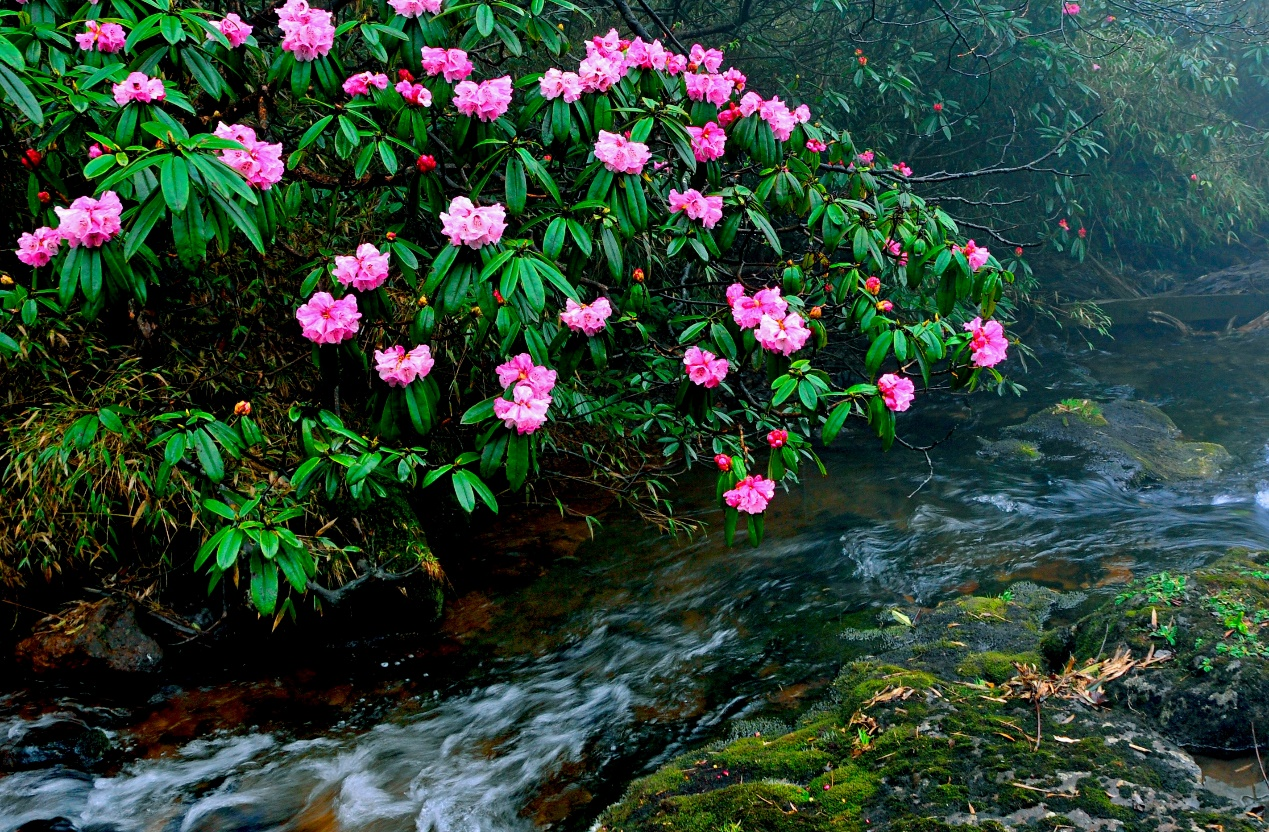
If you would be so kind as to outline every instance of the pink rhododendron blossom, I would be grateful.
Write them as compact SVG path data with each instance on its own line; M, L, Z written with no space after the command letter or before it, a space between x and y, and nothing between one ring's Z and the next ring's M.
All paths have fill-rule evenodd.
M619 32L614 28L610 28L609 32L602 36L596 36L585 43L587 56L599 55L609 58L621 58L622 41Z
M523 382L515 385L511 401L501 398L495 399L493 406L495 416L503 420L506 427L516 429L519 435L531 434L543 426L547 419L547 413L553 399L548 395L537 395L531 384Z
M594 148L595 157L604 164L607 169L613 173L640 174L650 158L650 151L646 144L633 141L621 134L601 130Z
M808 105L802 104L797 107L793 112L793 115L796 121L800 124L804 124L809 122L811 118L811 114Z
M243 149L226 149L221 151L220 158L226 165L234 169L250 183L264 190L268 190L282 178L286 169L281 157L283 148L281 143L272 144L257 140L254 129L241 124L229 125L220 122L214 132L215 136L236 141L243 145Z
M577 74L583 90L587 92L605 92L622 79L626 73L624 58L619 55L612 57L596 52L585 59L580 63Z
M665 70L669 53L658 39L650 43L645 43L641 38L636 37L627 48L625 56L627 64L633 67L650 70Z
M750 475L739 481L734 488L723 493L726 504L739 512L753 515L763 513L767 508L770 501L774 498L775 484L772 480L760 476Z
M421 84L414 83L408 80L400 80L394 88L408 104L421 107L430 107L433 100L432 93Z
M904 162L900 162L892 165L892 169L896 172L905 177L910 177L914 171Z
M695 384L710 389L717 387L719 383L725 379L729 370L729 362L725 359L717 358L714 354L696 347L690 347L685 353L683 362L690 380Z
M317 344L336 344L353 337L358 330L361 314L358 310L356 296L351 294L336 301L329 292L317 292L308 301L296 310L296 318L302 326L302 335Z
M887 313L894 309L894 305L892 301L888 300L882 300L876 303L876 308L878 312Z
M1067 2L1062 5L1062 15L1073 16L1079 14L1081 10L1079 3Z
M723 75L724 78L732 82L736 90L743 91L747 82L747 77L738 69L731 67Z
M509 76L476 83L471 81L463 81L455 87L454 103L460 112L469 117L473 116L484 122L491 122L502 116L508 109L512 98L512 82Z
M368 95L371 87L381 90L386 89L388 82L387 74L366 71L349 77L343 83L342 88L347 95L354 97L361 95Z
M82 50L89 51L95 50L102 53L109 54L117 52L123 49L126 41L126 32L119 24L111 23L100 24L94 20L88 20L86 24L86 31L75 36L75 40Z
M113 97L118 106L123 106L133 101L144 103L163 101L166 97L166 89L161 79L151 78L140 72L131 72L123 82L114 84L112 88Z
M873 164L875 157L875 152L869 150L856 155L856 159L860 165L867 166Z
M899 266L906 266L908 262L908 254L902 250L901 244L896 240L891 240L886 246L886 250L888 254L896 259Z
M733 462L731 457L725 454L717 454L714 458L716 465L721 472L729 472L732 468Z
M694 44L689 51L690 60L710 73L716 73L724 60L724 53L716 49L706 49L699 44Z
M990 255L988 249L984 247L977 246L972 239L967 242L965 246L959 249L965 256L972 271L976 271L984 265L985 265Z
M728 127L737 120L744 116L736 102L731 102L726 109L721 110L718 116L718 124L724 128Z
M565 311L560 314L560 319L570 330L583 332L587 336L593 337L605 328L607 319L611 316L613 310L608 298L600 296L590 304L580 304L571 298L566 301Z
M970 347L973 354L972 363L979 367L992 367L1006 359L1008 344L1002 325L997 321L991 320L984 324L979 316L965 324L964 329L971 333Z
M678 54L672 54L667 57L665 72L671 76L675 76L681 74L687 69L688 63L688 57Z
M98 143L94 142L88 149L87 154L89 160L97 158L105 154L106 150Z
M721 75L715 74L700 75L696 74L685 75L686 90L688 97L694 101L706 101L720 107L726 104L730 98L734 87L734 83Z
M821 140L812 138L807 141L805 147L812 152L826 152L828 145Z
M691 220L699 220L705 228L713 228L722 218L723 197L719 196L705 196L695 189L689 189L680 194L677 190L671 189L669 196L669 207L671 213L684 212Z
M552 100L562 97L566 103L572 103L580 99L583 92L581 80L577 73L569 72L563 72L555 68L550 68L543 75L539 83L539 88L542 96L548 100Z
M797 125L797 119L787 106L777 96L767 101L763 102L759 110L760 117L769 124L775 137L782 142L789 139L793 130Z
M780 429L776 429L769 432L766 437L768 443L771 448L780 448L787 444L789 434L787 430Z
M733 319L741 329L752 329L760 325L764 315L781 318L786 314L788 307L787 301L783 299L779 288L765 288L760 290L752 297L745 295L743 286L737 282L728 288L726 296L732 311Z
M535 396L544 397L549 395L556 384L557 376L555 371L543 366L535 365L529 353L521 353L495 368L499 381L504 390L516 384L527 383L531 388Z
M389 269L389 253L379 251L377 247L369 243L363 243L357 247L355 254L351 256L341 255L334 258L333 276L343 285L361 291L370 291L376 289L387 280Z
M906 411L910 406L914 398L914 386L911 380L892 374L885 374L878 379L877 386L886 407L892 411L899 412Z
M23 263L33 267L45 266L57 254L62 240L62 236L59 231L48 227L41 227L30 233L21 234L18 241L17 257Z
M307 62L328 54L333 46L335 31L331 12L312 8L306 0L287 0L285 5L275 9L284 37L281 46L286 51L292 52L297 60Z
M751 116L758 112L764 103L762 98L757 92L748 92L740 100L739 107L741 114L746 117Z
M451 201L448 212L441 212L439 216L442 222L442 233L448 237L452 245L457 246L465 245L474 249L499 243L506 228L506 213L503 205L475 206L469 198L460 196Z
M866 279L864 286L865 290L869 293L875 295L879 293L881 286L880 280L875 276L871 276Z
M388 4L392 7L396 14L408 18L420 17L424 12L436 14L441 11L441 0L388 0Z
M107 190L97 199L85 196L77 198L66 208L55 206L54 210L59 218L58 234L74 249L81 244L88 248L97 248L107 243L121 231L121 221L122 205L116 192Z
M788 356L799 350L805 345L811 334L800 315L794 312L790 312L778 318L768 314L763 315L755 336L760 345L766 350Z
M244 44L252 33L253 27L244 22L237 13L229 13L221 21L209 21L210 25L219 31L228 41L232 49ZM212 39L209 33L208 40Z
M691 145L697 161L706 162L721 158L725 153L726 132L716 123L711 121L703 127L688 126L687 130L691 137Z
M473 72L473 66L465 51L458 49L446 49L430 47L422 47L421 52L423 70L431 77L442 75L446 81L451 83L464 80Z
M382 351L375 350L376 369L381 379L391 386L405 387L417 378L424 378L429 374L435 363L428 345L419 345L407 352L402 345L396 345Z

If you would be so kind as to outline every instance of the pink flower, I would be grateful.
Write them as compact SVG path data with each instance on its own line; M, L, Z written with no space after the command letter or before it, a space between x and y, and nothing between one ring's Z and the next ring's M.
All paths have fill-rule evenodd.
M94 142L88 149L87 154L89 160L97 158L103 155L107 151L98 143Z
M724 53L716 49L706 49L699 44L694 44L689 51L690 60L699 66L703 66L707 72L713 73L718 71L724 59Z
M626 62L631 66L636 66L643 69L665 70L669 54L659 40L655 40L650 44L645 43L641 38L636 37L629 46L625 54Z
M862 166L871 165L874 161L875 155L873 151L869 150L855 156L857 160Z
M330 12L312 8L306 0L287 0L286 4L275 9L283 35L282 49L294 53L296 60L307 62L328 54L333 46L335 30Z
M883 398L885 406L892 411L899 412L906 411L910 406L914 398L914 386L911 380L892 374L885 374L877 381L877 387Z
M234 169L250 183L263 190L268 190L282 179L285 169L281 156L283 148L281 143L272 144L258 141L254 129L241 124L229 125L220 122L214 132L217 137L233 140L243 145L243 149L226 149L221 152L219 159L229 167Z
M442 233L446 235L454 246L466 245L474 249L499 243L506 229L505 208L500 204L477 207L469 198L459 196L451 201L448 212L441 212L439 216L442 222Z
M527 353L521 353L495 368L499 381L504 390L516 384L527 383L537 397L548 397L554 387L557 379L556 372L543 366L535 365L531 356Z
M686 350L683 362L690 380L695 384L710 389L717 387L720 382L724 380L729 370L729 362L725 359L718 358L713 354L694 346Z
M984 265L985 265L990 256L987 247L978 247L971 238L960 250L965 256L972 271L976 271Z
M470 117L474 116L485 122L493 122L508 110L512 97L512 82L509 76L476 83L471 81L463 81L455 87L454 103L460 112Z
M891 240L886 246L886 250L888 254L896 259L899 266L906 266L908 262L908 257L907 253L903 251L900 243L896 240Z
M580 99L583 92L581 80L577 73L569 72L562 72L555 68L550 68L543 75L539 83L540 92L545 99L550 100L562 97L566 103L572 103Z
M810 138L806 143L806 148L811 151L819 153L826 151L828 147L826 143L818 139Z
M650 151L646 144L633 141L620 134L601 130L594 148L595 157L612 173L641 174L650 157Z
M727 299L731 307L733 318L741 329L751 329L759 326L764 315L780 318L785 316L788 306L787 302L783 299L779 288L765 288L758 291L752 298L745 295L742 284L737 283L730 286L727 291Z
M783 447L787 443L789 435L787 430L780 429L776 429L769 432L767 436L767 442L771 448L776 449Z
M776 96L767 101L763 102L759 110L759 116L769 124L775 137L782 142L789 139L793 130L797 125L797 119L785 104Z
M759 476L750 475L744 478L731 490L725 492L723 496L727 505L742 513L751 514L761 514L766 510L770 501L774 498L775 484L772 480Z
M755 336L761 346L771 352L779 353L787 357L803 347L811 334L800 315L790 312L778 318L768 314L763 315Z
M615 28L610 28L609 32L602 36L596 36L584 44L588 56L599 55L608 58L621 58L622 41L619 34Z
M732 82L736 90L743 90L747 82L747 77L740 71L733 67L727 70L723 75L724 78Z
M696 74L685 75L686 90L688 97L695 101L706 101L720 107L727 103L731 96L735 83L721 75L715 74L702 75Z
M966 323L963 328L971 334L970 346L973 354L972 363L979 367L992 367L1006 359L1008 344L1002 325L994 320L983 323L980 317L976 317L973 321Z
M441 11L441 0L388 0L389 4L397 14L407 18L420 17L424 11L435 15Z
M430 107L434 98L431 93L425 86L406 80L400 80L394 88L408 104L421 107Z
M727 472L731 470L733 465L732 458L725 454L718 454L713 458L718 468L722 472Z
M86 25L86 31L75 36L75 40L83 51L96 51L107 54L118 52L123 49L126 41L126 32L119 24L111 23L100 24L94 20L87 20Z
M229 13L221 21L209 21L210 25L219 31L228 41L231 48L238 48L252 35L253 27L247 24L235 13Z
M1058 224L1061 229L1065 231L1070 231L1069 225L1067 219L1063 218L1063 219L1059 220Z
M376 289L387 280L389 268L389 252L381 253L374 244L364 243L358 246L354 256L335 256L332 274L342 285L361 291L370 291Z
M808 105L802 104L797 107L793 112L794 117L799 124L804 124L809 122L811 118L811 114Z
M74 249L81 244L88 248L98 248L105 244L121 231L122 205L115 191L106 191L97 199L85 196L77 198L68 208L58 207L54 209L59 218L58 234Z
M1062 5L1062 15L1073 16L1079 14L1081 9L1079 3L1067 2Z
M531 434L543 426L547 419L547 411L553 400L549 395L538 395L531 384L524 382L517 383L513 391L513 399L509 401L503 398L495 399L493 407L495 416L503 420L506 428L515 428L520 435Z
M567 300L565 311L560 314L561 321L571 330L583 332L586 336L593 337L605 328L607 319L611 316L613 310L608 298L600 296L592 304L580 304L571 298Z
M1102 67L1101 66L1100 64L1094 63L1092 65L1092 70L1095 71L1100 71Z
M755 92L748 92L740 100L739 107L741 114L745 117L751 116L758 112L764 103L762 97Z
M397 386L404 387L417 378L424 378L429 374L435 363L428 345L420 345L407 352L403 346L395 345L384 351L376 350L374 354L376 362L376 369L383 381L387 382L389 386Z
M465 51L458 49L446 49L430 47L422 47L421 51L423 68L430 77L441 75L450 83L464 80L473 72L473 66Z
M296 310L296 318L302 326L302 335L317 344L336 344L353 337L358 330L361 314L358 310L356 296L350 294L336 301L328 292L318 292Z
M904 162L900 162L892 165L892 169L896 172L905 177L910 177L914 171Z
M32 267L38 267L46 265L57 254L63 237L57 230L47 227L42 227L31 233L24 233L20 235L18 242L17 256L20 261Z
M880 280L875 276L871 276L865 280L864 287L868 293L875 295L879 293L881 286Z
M671 189L669 196L669 207L671 213L684 212L691 220L699 220L706 229L713 228L722 218L723 197L719 196L705 196L695 189L689 189L681 194L676 189Z
M354 97L361 95L368 95L371 87L381 90L386 89L388 82L388 78L385 74L366 71L349 77L343 83L342 88L347 95Z
M671 76L675 76L682 73L686 70L688 63L687 57L679 54L673 54L667 57L665 72Z
M697 161L706 162L721 158L724 154L725 150L726 132L716 123L711 121L703 127L688 126L687 130L691 137L691 145Z
M622 79L627 71L623 57L618 54L613 58L597 52L584 59L580 64L577 72L583 92L605 92Z
M721 110L718 116L718 124L724 128L728 127L743 115L739 107L735 102L731 102L726 109Z
M126 77L124 82L115 84L112 89L114 100L121 107L132 101L147 103L161 101L166 98L166 89L162 81L157 78L151 78L140 72L132 72Z
M888 313L894 309L894 305L892 301L888 300L883 300L876 303L877 312Z

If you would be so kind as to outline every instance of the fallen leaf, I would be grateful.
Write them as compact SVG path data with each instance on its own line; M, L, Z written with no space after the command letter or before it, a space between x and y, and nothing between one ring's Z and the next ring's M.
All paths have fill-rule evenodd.
M1058 735L1054 735L1053 738L1057 742L1065 744L1071 744L1078 743L1080 740Z

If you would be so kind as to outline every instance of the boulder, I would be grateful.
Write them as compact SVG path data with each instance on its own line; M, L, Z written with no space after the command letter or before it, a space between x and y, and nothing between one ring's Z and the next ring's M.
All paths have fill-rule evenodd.
M34 634L17 644L14 655L18 663L37 673L80 671L110 671L126 673L150 672L157 668L163 657L162 647L140 628L132 604L108 598L93 602L79 602L63 614L40 622Z
M42 768L60 765L82 771L90 771L100 766L108 757L113 747L108 734L100 728L91 726L70 714L47 714L33 721L18 720L7 726L7 731L0 735L0 771L15 771Z

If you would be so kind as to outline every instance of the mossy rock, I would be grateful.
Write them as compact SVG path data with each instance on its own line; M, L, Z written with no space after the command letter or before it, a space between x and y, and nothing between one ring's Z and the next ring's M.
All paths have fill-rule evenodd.
M1211 478L1231 459L1226 449L1218 444L1186 441L1173 421L1160 409L1144 402L1117 401L1095 404L1087 400L1075 400L1063 403L1034 414L1023 423L1006 429L1006 440L1029 441L1038 447L1038 452L1075 449L1087 454L1089 467L1124 483L1140 484L1145 482Z
M982 456L994 459L1001 459L1009 461L1038 462L1046 458L1035 443L1016 439L1004 439L991 442L980 438L982 447L978 453Z
M1117 829L1132 832L1165 828L1194 829L1218 822L1228 832L1251 832L1239 809L1199 790L1196 765L1183 751L1142 730L1123 713L1093 712L1071 702L1050 699L1040 709L1040 745L1035 745L1036 712L1030 703L1002 699L990 688L874 660L849 663L834 686L842 707L807 716L793 732L779 737L748 737L684 757L633 784L624 799L604 812L594 828L607 832L655 830L682 832L776 832L814 830L933 832L1081 829ZM877 692L905 688L903 696L876 702Z
M1068 630L1056 632L1045 638L1044 649L1051 661L1060 662L1069 654L1081 659L1112 655L1118 649L1130 649L1135 657L1142 657L1152 648L1174 654L1172 661L1126 675L1105 686L1110 699L1146 716L1169 739L1187 747L1225 752L1249 751L1255 746L1251 726L1269 726L1269 633L1261 630L1269 621L1269 553L1235 550L1208 566L1185 575L1161 573L1133 582L1126 590Z

